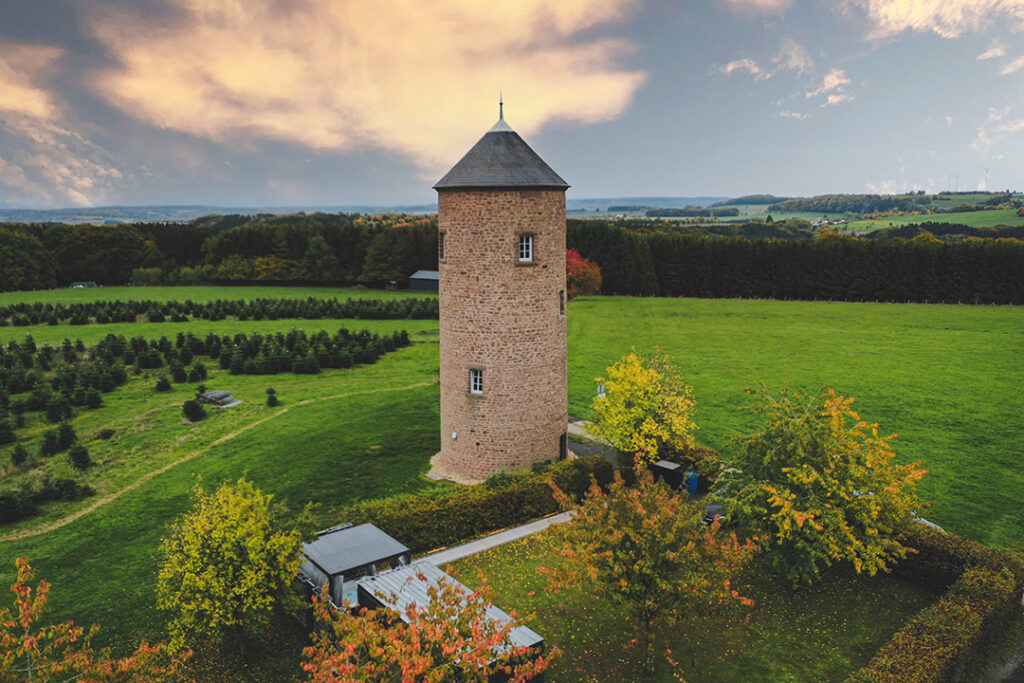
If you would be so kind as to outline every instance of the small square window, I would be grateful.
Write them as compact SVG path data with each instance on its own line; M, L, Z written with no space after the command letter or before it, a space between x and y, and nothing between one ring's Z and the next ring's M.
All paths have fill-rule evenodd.
M483 394L483 381L482 376L484 372L480 369L470 369L470 392L474 394Z
M533 261L534 243L534 236L531 234L519 234L518 251L518 258L519 262L529 262Z
M438 237L438 256L439 260L444 260L446 257L446 232L439 232Z

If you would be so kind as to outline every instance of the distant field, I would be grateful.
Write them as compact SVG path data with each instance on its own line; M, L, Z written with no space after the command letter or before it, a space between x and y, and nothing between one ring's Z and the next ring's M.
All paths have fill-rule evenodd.
M1016 209L994 209L983 211L919 215L893 216L875 220L852 221L845 229L863 232L878 230L892 225L896 226L914 223L949 223L962 224L971 227L990 227L999 225L1014 226L1024 226L1024 217L1017 216Z
M728 217L722 220L732 222L756 219L763 219L769 215L776 221L796 218L809 221L821 218L842 218L843 214L837 213L793 212L781 212L773 211L772 205L754 204L734 204L718 208L737 208L740 213L740 217Z

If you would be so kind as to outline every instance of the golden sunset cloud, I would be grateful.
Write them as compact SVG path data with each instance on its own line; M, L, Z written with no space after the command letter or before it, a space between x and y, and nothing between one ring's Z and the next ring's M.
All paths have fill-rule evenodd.
M39 83L53 64L62 54L62 50L53 47L29 45L0 41L0 112L13 112L39 118L48 119L54 117L56 110L54 99L49 92Z
M634 47L622 39L583 35L623 19L634 0L523 0L513 3L482 3L475 0L447 0L440 2L307 0L285 3L272 0L172 0L173 16L154 20L111 5L89 16L89 27L119 63L94 77L100 94L127 113L152 124L224 142L269 138L330 150L381 148L407 155L431 174L454 162L496 117L497 91L504 89L509 122L526 136L556 118L587 123L612 119L622 113L646 76L620 64Z
M855 0L856 4L862 6L876 25L876 38L908 30L923 32L932 32L947 38L955 38L964 33L982 30L1001 20L1016 30L1024 30L1024 0Z

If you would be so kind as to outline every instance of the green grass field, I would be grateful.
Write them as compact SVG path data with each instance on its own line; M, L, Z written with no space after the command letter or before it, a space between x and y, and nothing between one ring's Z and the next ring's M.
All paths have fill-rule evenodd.
M437 345L428 341L385 356L374 365L347 371L327 371L311 378L287 375L268 377L228 376L208 380L208 386L229 386L246 404L219 411L191 426L180 419L180 402L191 395L191 385L177 386L173 394L154 394L140 377L108 397L122 393L121 401L75 420L76 430L87 435L102 425L118 432L105 450L96 443L97 479L107 482L97 497L123 489L143 472L166 465L256 422L265 421L140 485L75 522L40 535L0 543L0 585L13 583L13 557L27 554L41 577L55 584L51 599L53 618L104 624L101 643L123 643L162 636L163 617L152 609L159 541L171 521L190 507L190 491L200 477L207 488L244 475L296 511L308 501L318 503L321 523L334 523L336 510L351 502L436 486L422 477L438 447L438 392L436 378ZM52 507L47 516L3 528L4 534L37 528L94 499ZM262 405L265 386L274 385L284 405L273 410ZM125 472L108 477L105 469ZM144 403L150 410L138 413Z
M1024 226L1024 218L1017 215L1016 209L993 209L984 211L949 213L937 213L913 216L914 215L892 216L875 220L868 220L852 221L845 226L846 231L869 232L892 226L899 226L914 223L941 223L960 224L975 228L998 226Z
M735 585L742 595L755 600L754 608L735 606L716 615L686 617L659 640L655 681L675 680L662 652L668 646L686 680L715 682L756 681L816 682L842 680L869 661L874 654L914 614L937 598L930 591L887 574L871 577L833 573L812 588L795 589L751 572ZM522 617L532 617L529 626L564 651L561 659L557 660L545 679L552 681L639 681L638 657L623 609L599 593L564 591L556 595L545 590L546 582L536 569L554 566L559 557L547 549L544 533L460 561L451 567L458 578L475 588L482 572L494 590L494 603L509 610L513 605Z
M152 338L188 330L196 334L307 329L408 330L416 343L370 366L309 376L211 376L206 386L230 389L246 402L192 426L179 418L180 403L192 394L192 385L178 385L170 395L151 392L155 374L139 377L104 397L107 405L93 413L76 414L73 424L99 464L89 474L99 493L86 501L48 505L43 516L0 529L0 536L51 524L129 486L158 469L185 460L75 521L43 534L0 542L0 585L13 582L13 557L26 554L52 584L53 618L103 624L100 642L123 644L160 635L164 618L152 608L159 541L171 521L189 507L189 491L199 475L207 486L244 475L295 509L308 500L320 503L324 524L335 521L330 514L352 501L433 486L420 476L438 447L437 321L236 321L0 328L0 341L20 339L29 331L37 341L58 341L67 336L92 343L110 331ZM598 374L632 347L645 352L658 345L675 360L696 392L699 442L730 452L730 441L750 427L744 388L763 380L776 390L784 382L814 390L826 384L855 397L862 416L902 435L894 444L901 460L922 459L929 472L922 486L925 497L937 502L925 515L952 531L998 547L1024 551L1024 437L1016 427L1022 409L1024 308L589 297L569 303L569 412L586 417ZM347 296L351 290L274 288L117 288L121 299L210 299L249 296ZM56 301L86 295L109 300L115 288L1 296ZM284 406L269 410L262 404L265 387L276 387ZM111 441L93 440L102 427L116 430ZM825 621L821 632L841 630L841 623ZM503 606L529 611L511 598ZM234 437L210 448L213 441L238 432ZM6 462L10 446L0 449L0 461Z
M858 400L854 406L867 421L879 422L884 433L900 433L893 445L901 461L921 460L929 472L921 486L924 497L936 503L925 515L949 530L993 546L1024 551L1024 434L1016 427L1023 408L1024 363L1019 362L1024 343L1024 308L933 305L591 297L572 301L569 319L570 413L586 417L595 389L594 378L631 347L644 352L658 346L675 360L687 381L696 389L698 441L729 453L731 440L749 430L751 415L739 409L750 401L743 391L761 381L777 391L784 383L814 391L826 385Z

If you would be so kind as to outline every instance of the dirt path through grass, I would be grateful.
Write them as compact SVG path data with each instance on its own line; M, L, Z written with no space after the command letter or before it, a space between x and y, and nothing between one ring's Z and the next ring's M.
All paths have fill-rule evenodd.
M217 439L207 445L157 469L147 473L119 490L99 498L86 507L62 518L38 527L21 530L0 536L0 542L13 541L41 535L63 527L114 501L123 495L141 486L155 477L208 452L213 448L229 441L254 428L288 413L291 409L321 401L334 400L369 394L407 390L429 386L437 382L431 381L396 387L357 391L316 398L306 399L257 420Z

